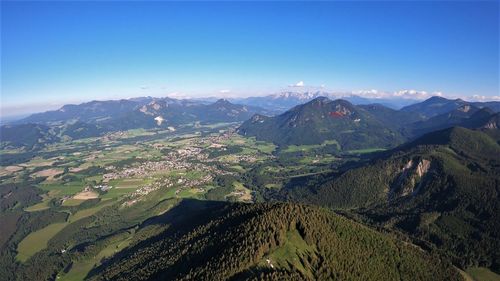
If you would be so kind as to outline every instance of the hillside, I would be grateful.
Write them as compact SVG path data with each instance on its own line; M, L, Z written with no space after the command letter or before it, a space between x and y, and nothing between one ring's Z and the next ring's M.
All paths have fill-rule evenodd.
M329 279L352 280L460 280L458 274L449 265L411 245L400 242L323 209L292 204L229 204L221 205L220 203L191 218L189 226L186 222L174 223L168 228L126 249L91 272L91 280L212 280L325 280ZM155 223L167 223L169 214ZM182 212L185 206L180 205L177 210L172 210L171 213Z
M500 190L499 186L500 172L500 148L497 130L475 131L462 128L452 128L431 133L389 152L367 164L345 172L338 176L333 175L317 187L294 187L282 192L286 198L337 208L363 208L359 212L372 223L402 230L433 245L454 259L455 263L463 267L478 265L492 268L498 272L500 268L500 255L496 249L500 249Z
M326 141L335 140L343 150L378 147L390 147L400 143L402 139L400 135L385 125L374 116L362 108L355 106L344 100L337 100L333 101L327 98L320 97L302 105L297 106L282 114L274 117L268 117L260 115L255 115L239 127L238 133L245 136L254 136L259 140L270 141L276 144L285 146L290 145L320 144Z
M410 124L423 120L422 116L417 113L413 112L409 112L398 110L393 109L385 106L381 104L367 104L358 106L362 108L367 111L378 119L386 125L391 127L397 130Z
M40 147L48 143L52 143L58 139L51 131L49 126L42 125L38 124L24 124L20 125L8 125L0 126L0 138L1 142L0 146L1 148L16 147L25 147L30 149Z

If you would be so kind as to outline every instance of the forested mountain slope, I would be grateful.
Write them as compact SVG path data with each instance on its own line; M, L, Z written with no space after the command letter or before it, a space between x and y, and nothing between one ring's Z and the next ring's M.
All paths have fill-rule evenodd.
M487 266L499 270L500 256L498 250L500 245L500 148L497 130L476 131L458 127L431 133L390 152L368 164L348 171L315 187L303 187L297 186L284 192L286 198L337 208L363 208L360 212L374 222L389 227L395 227L433 244L454 258L456 263L464 267L475 265Z
M326 141L336 141L342 150L378 147L392 147L402 142L402 137L395 131L367 111L344 100L337 100L333 101L324 97L319 97L307 103L297 106L278 116L270 117L256 115L241 125L238 131L243 136L254 136L259 140L270 141L279 145L291 145L320 144Z
M167 230L152 236L129 248L93 271L92 280L292 280L325 280L329 279L348 280L460 280L457 272L446 263L422 251L416 247L393 239L335 214L328 210L301 205L279 203L275 204L229 204L213 208L205 211L202 219L198 216L191 220L191 224L182 223L172 224Z

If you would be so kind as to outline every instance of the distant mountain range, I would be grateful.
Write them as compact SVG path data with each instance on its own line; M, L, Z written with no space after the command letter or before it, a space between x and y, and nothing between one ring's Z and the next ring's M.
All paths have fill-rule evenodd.
M442 97L434 96L422 102L413 104L402 108L401 111L418 113L419 114L426 118L428 118L455 110L466 105L468 105L480 108L488 107L495 112L500 112L500 102L496 101L484 102L471 102L465 101L461 99L453 99L455 100L447 99Z
M105 125L111 122L117 122L123 119L137 118L150 120L144 126L151 126L151 124L158 123L154 118L161 117L162 123L173 125L195 121L208 122L212 119L218 121L242 121L248 119L252 113L262 113L267 111L261 108L239 105L235 105L223 99L207 104L199 101L186 99L160 98L145 97L125 100L93 101L76 105L65 105L57 110L33 114L26 118L14 122L13 124L22 124L31 123L51 125L66 123L69 121L77 121Z
M270 141L280 145L301 144L318 144L328 140L337 142L341 149L369 148L374 147L389 148L428 132L453 126L472 128L484 126L500 108L500 102L467 102L459 99L451 100L440 97L433 97L422 102L410 105L398 110L379 104L365 104L355 105L345 99L332 101L319 95L328 93L319 91L302 93L285 92L278 95L241 99L237 100L248 105L235 104L228 100L220 99L213 102L204 100L143 97L124 100L93 101L76 105L66 105L57 110L34 114L0 127L2 147L25 147L29 149L42 147L46 144L66 138L76 139L97 136L113 131L140 128L170 128L189 123L244 122L239 131L244 135ZM272 116L284 109L289 110L279 115ZM358 103L371 101L356 98ZM489 126L496 126L494 121Z
M0 131L2 138L2 147L25 147L29 149L42 147L46 144L68 137L75 139L97 136L113 131L140 128L150 129L155 128L174 128L180 125L197 122L204 123L231 122L240 122L248 119L256 113L269 114L269 111L256 107L241 105L236 105L222 99L213 103L207 104L197 101L166 98L153 98L147 97L127 100L94 101L77 105L66 105L57 110L34 114L28 117L0 127Z
M260 115L256 115L241 125L237 132L245 136L253 136L260 140L270 141L281 146L291 145L320 144L326 141L337 141L341 150L346 150L366 148L384 148L393 147L407 140L413 139L429 132L455 126L460 126L468 128L478 128L488 126L496 126L494 120L497 113L500 109L500 102L471 103L460 100L450 100L439 97L434 97L422 102L397 110L378 104L360 105L356 106L345 100L333 100L323 97L319 97L302 105L298 105L282 114L271 117Z
M499 187L500 169L500 130L483 128L478 131L455 127L430 133L400 147L382 154L368 163L340 174L334 174L325 177L321 184L308 187L303 185L291 187L283 191L284 197L292 200L343 209L360 208L359 212L368 222L388 228L398 229L408 233L427 244L427 247L437 247L446 255L463 267L476 266L485 266L500 270L500 255L497 250L500 246L500 191Z
M398 98L386 99L382 98L378 99L374 98L367 98L348 93L335 93L315 90L317 91L286 91L271 95L254 97L230 99L233 103L256 106L270 110L275 110L279 112L283 112L293 107L310 101L319 97L327 97L331 99L343 99L357 105L361 105L377 103L393 109L399 109L402 107L420 102L418 100Z

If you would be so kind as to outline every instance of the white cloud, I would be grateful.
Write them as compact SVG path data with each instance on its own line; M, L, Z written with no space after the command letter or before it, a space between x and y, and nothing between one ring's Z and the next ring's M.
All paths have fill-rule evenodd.
M356 95L363 97L370 98L382 98L386 96L386 93L382 92L379 92L379 91L375 89L370 89L372 90L364 90L354 91L353 94Z
M425 91L411 89L409 90L401 90L394 93L394 96L406 99L416 99L421 100L426 99L434 95Z
M232 91L228 89L225 89L218 91L222 94L226 94L231 92Z
M442 92L437 91L433 92L429 92L420 90L409 89L405 89L392 92L385 91L381 91L374 89L366 90L353 91L352 94L355 95L367 98L383 99L384 98L398 98L405 99L422 100L427 99L433 96L444 96Z
M290 87L304 87L305 85L306 84L302 81L297 82L296 84L292 84L288 86Z
M478 94L474 95L464 98L465 100L474 101L482 101L480 102L489 101L500 101L500 96L491 96L477 95Z
M191 95L180 92L172 92L166 95L166 96L171 98L182 99L191 99L192 97Z

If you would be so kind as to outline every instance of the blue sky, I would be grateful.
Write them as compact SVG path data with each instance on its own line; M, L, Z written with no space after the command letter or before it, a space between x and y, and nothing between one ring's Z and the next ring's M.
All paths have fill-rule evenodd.
M16 111L40 109L67 102L148 95L159 96L175 93L196 96L210 96L222 93L241 96L269 94L301 81L310 86L324 86L331 91L353 91L371 89L386 91L413 89L442 92L450 96L499 96L499 2L465 2L457 1L435 2L231 2L2 2L1 77L3 115Z

